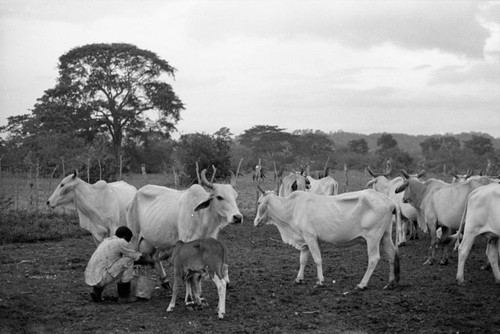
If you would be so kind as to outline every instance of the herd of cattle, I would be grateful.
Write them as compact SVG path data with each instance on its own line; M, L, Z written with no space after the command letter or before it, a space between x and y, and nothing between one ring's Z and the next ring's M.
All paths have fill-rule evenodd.
M403 176L388 180L388 173L378 174L367 168L372 178L365 186L369 189L338 194L338 184L330 175L318 180L293 172L279 180L277 191L264 191L257 182L256 186L262 193L259 199L254 225L272 224L277 227L284 242L300 250L300 267L295 282L302 283L309 254L317 266L317 285L322 285L324 281L319 241L343 247L361 243L366 245L369 259L366 273L356 288L365 289L380 258L380 245L390 264L388 288L399 281L399 268L398 246L407 242L407 236L418 236L417 227L430 234L432 254L426 263L433 264L437 246L443 247L442 264L447 264L449 248L454 244L458 245L459 255L457 278L459 285L464 283L464 264L476 236L485 234L487 241L487 254L496 282L500 284L499 253L500 219L500 187L498 179L482 176L463 175L450 184L436 179L421 180L423 173L411 175L402 170ZM172 311L180 281L184 280L186 287L185 302L192 301L201 308L205 303L201 295L201 280L210 277L216 285L219 293L218 317L224 318L226 287L229 282L228 267L224 246L216 240L220 229L230 224L242 223L243 218L236 201L238 194L234 188L236 177L232 174L231 185L208 182L205 169L201 174L201 184L195 184L185 190L177 190L148 184L139 190L123 181L108 183L100 181L92 185L80 179L75 172L62 180L46 203L52 208L61 207L76 209L81 227L89 231L97 245L106 237L112 235L119 226L126 225L134 232L130 246L155 263L163 286L168 286L168 279L161 260L168 256L174 268L174 291L167 311ZM391 239L394 221L396 225L396 243Z

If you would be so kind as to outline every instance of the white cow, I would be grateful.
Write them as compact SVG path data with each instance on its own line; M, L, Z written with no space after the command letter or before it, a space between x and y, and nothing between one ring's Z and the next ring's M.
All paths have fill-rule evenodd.
M279 196L286 197L296 190L300 190L304 191L310 188L310 183L308 179L301 173L291 173L279 180L278 190Z
M438 240L436 233L439 227L443 236L439 239L447 240L452 232L458 230L466 204L467 199L470 193L477 188L493 182L488 179L472 179L462 182L449 184L439 180L432 179L422 182L415 177L411 176L402 169L402 173L405 179L404 183L396 189L396 193L404 191L403 201L414 206L422 217L424 217L426 225L429 229L431 240L431 254L425 264L433 264L435 260L436 248L440 244L443 248L443 254L440 264L444 265L448 263L448 255L450 243Z
M424 232L428 232L423 217L419 219L417 210L411 205L403 202L403 194L394 192L398 187L404 183L403 177L397 177L391 180L386 177L390 174L390 171L384 174L376 173L371 170L369 166L367 169L372 178L366 185L366 188L371 188L386 195L394 201L399 207L400 216L399 223L397 225L398 219L396 219L397 228L396 231L396 242L398 246L402 246L406 244L407 241L406 236L408 229L410 232L410 239L418 239L418 232L417 227L420 227ZM419 173L416 177L421 177L424 173Z
M259 187L263 194L258 200L258 211L254 221L256 227L265 224L274 224L278 229L284 242L291 245L300 250L300 268L295 282L300 283L304 280L304 272L310 252L317 267L317 285L322 285L324 281L321 253L318 245L318 241L329 243L343 247L366 242L368 253L368 268L362 280L356 287L362 289L366 288L369 280L380 258L380 243L389 259L390 267L389 283L386 287L392 286L399 281L399 256L391 238L392 226L392 216L396 209L395 203L386 196L371 189L355 192L346 193L336 196L324 196L301 191L297 191L285 198L276 196L274 192L265 192Z
M464 283L464 266L471 248L474 242L475 237L479 235L485 235L488 241L487 244L486 254L494 275L496 283L500 285L500 271L498 262L499 260L500 246L499 242L500 232L500 186L497 182L476 189L470 193L459 231L456 235L460 235L463 230L463 239L460 244L458 251L458 265L456 278L459 285Z
M164 286L168 281L157 250L161 251L165 255L170 255L178 240L188 242L196 239L212 237L216 239L221 228L233 223L241 223L243 218L237 206L236 199L238 195L232 185L210 183L205 177L206 169L201 172L201 178L204 185L210 188L210 192L205 191L201 185L196 184L185 190L177 190L155 185L147 185L139 189L131 204L127 217L128 227L133 231L133 237L131 241L132 248L138 250L145 256L152 255ZM236 178L232 174L232 183L234 186Z
M133 199L137 189L133 186L123 181L108 183L102 180L91 185L80 179L75 172L67 176L60 182L47 202L47 204L50 208L63 207L71 209L76 209L78 213L80 226L91 233L96 245L100 244L104 238L114 235L117 228L123 225L127 225L126 214L126 205Z
M329 196L334 195L338 195L338 190L339 186L337 181L331 176L326 176L322 178L317 180L309 175L306 177L310 184L309 192L321 195Z

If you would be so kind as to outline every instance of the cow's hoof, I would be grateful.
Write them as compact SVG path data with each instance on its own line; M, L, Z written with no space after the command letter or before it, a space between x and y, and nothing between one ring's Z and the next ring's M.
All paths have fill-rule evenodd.
M394 289L397 285L396 281L393 281L389 282L385 287L384 285L383 289L390 290Z
M218 320L223 320L224 316L223 312L222 314L218 314Z
M443 266L448 265L449 261L446 259L447 260L442 260L440 261L440 265Z
M457 279L457 285L461 286L465 286L465 283L463 279Z
M161 285L164 289L171 290L171 288L170 284L168 280L166 280L162 282Z
M407 242L406 241L398 243L398 247L406 246L407 244Z
M302 285L304 284L304 280L302 279L296 279L294 282L294 284L298 285Z
M488 263L480 267L480 270L487 270L491 269L491 265Z
M433 265L434 263L435 262L431 259L429 259L423 263L425 264L423 265Z
M367 286L365 286L357 285L355 289L353 290L358 291L363 291L367 290Z
M197 306L193 303L195 302L190 302L185 304L185 309L189 311L195 311L196 309L195 307Z
M314 289L320 288L324 286L324 283L320 281L319 281L314 285Z

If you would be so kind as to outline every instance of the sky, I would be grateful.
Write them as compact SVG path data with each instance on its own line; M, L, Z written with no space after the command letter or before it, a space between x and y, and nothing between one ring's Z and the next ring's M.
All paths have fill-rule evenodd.
M478 132L500 137L500 1L343 1L227 0L221 1L97 0L0 0L0 126L7 124L7 117L29 113L44 91L54 87L58 74L57 66L59 57L76 47L94 43L129 43L153 52L177 69L175 79L167 80L185 105L175 136L191 133L212 134L225 126L236 136L256 125L274 125L289 132L306 129L334 132L341 131L366 134L386 132L420 135Z

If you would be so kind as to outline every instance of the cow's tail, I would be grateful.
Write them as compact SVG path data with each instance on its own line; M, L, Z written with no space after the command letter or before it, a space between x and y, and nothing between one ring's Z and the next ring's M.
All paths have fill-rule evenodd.
M396 228L396 235L394 244L398 250L399 238L402 232L401 229L401 208L399 204L393 202L394 206L392 210L392 214L395 216ZM392 222L390 225L390 234L392 238Z
M141 236L140 229L139 219L138 204L138 198L137 193L132 200L127 204L127 224L128 228L132 231L133 235L132 239L131 239L130 243L133 249L139 250L139 245Z
M393 262L394 270L393 268L394 279L388 284L392 285L398 282L400 278L400 267L398 246L397 237L401 222L401 213L400 206L392 201L391 202L391 213L396 216L396 242L393 242L392 235L392 215L391 217L391 221L387 228L386 227L385 235L383 238L385 244L383 246L385 250L386 254L389 258L389 262L393 257Z

